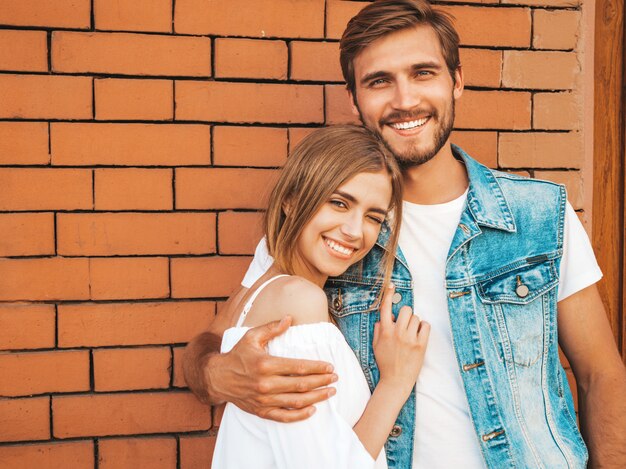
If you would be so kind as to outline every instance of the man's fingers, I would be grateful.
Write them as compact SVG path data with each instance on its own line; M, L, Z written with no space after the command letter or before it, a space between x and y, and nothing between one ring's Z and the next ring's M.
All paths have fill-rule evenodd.
M333 365L328 362L298 359L269 356L265 357L260 365L262 373L266 375L280 375L285 376L292 375L301 376L327 374L333 372Z
M284 333L290 326L292 322L292 318L290 316L286 316L279 321L275 321L259 326L253 328L246 332L243 338L245 338L253 343L263 347L272 339Z
M382 328L389 327L393 324L392 307L392 297L394 293L395 287L391 282L387 287L384 293L383 297L381 301L380 314L380 323Z
M265 396L262 403L262 407L274 407L286 409L302 409L326 400L336 393L336 389L331 387L313 390L305 393L284 393Z
M322 374L303 376L273 376L265 378L259 385L259 391L265 394L294 393L302 393L314 390L331 384L337 381L337 374Z
M301 409L293 409L271 408L259 415L259 417L283 423L289 423L304 420L315 413L315 408L312 406Z

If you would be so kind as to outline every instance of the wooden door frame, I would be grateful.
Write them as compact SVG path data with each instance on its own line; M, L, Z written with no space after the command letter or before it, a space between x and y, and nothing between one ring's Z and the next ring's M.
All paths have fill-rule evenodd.
M625 159L626 109L626 58L624 14L624 0L596 0L594 68L594 157L593 227L593 244L604 278L598 285L604 301L610 323L623 358L626 363L626 274L624 270L626 263L624 220L626 216L625 191L626 167Z

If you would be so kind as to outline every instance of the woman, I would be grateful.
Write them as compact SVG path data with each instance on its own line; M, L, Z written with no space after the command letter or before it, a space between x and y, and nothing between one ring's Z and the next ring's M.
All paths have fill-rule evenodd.
M231 404L227 404L218 435L213 461L213 468L241 469L246 468L387 468L382 448L401 408L415 384L423 359L429 328L406 308L400 312L395 323L391 311L393 287L389 285L397 243L402 203L401 175L394 159L377 137L364 128L346 125L319 129L303 140L288 160L270 199L264 225L268 249L274 260L272 267L244 294L228 307L233 326L224 332L221 352L229 352L249 328L291 315L294 325L284 334L267 344L269 353L278 356L331 361L339 378L336 395L317 405L313 416L301 422L281 423L262 419L247 413ZM322 289L327 277L339 275L366 255L375 243L383 223L389 223L392 232L381 267L380 300L380 320L375 329L373 346L381 377L371 397L365 378L354 354L329 315L326 297ZM379 305L376 301L372 314Z

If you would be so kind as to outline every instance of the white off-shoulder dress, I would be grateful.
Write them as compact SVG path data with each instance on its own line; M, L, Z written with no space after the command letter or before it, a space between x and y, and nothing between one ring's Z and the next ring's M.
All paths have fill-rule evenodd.
M267 348L270 355L283 357L326 361L332 363L339 378L335 385L337 393L329 399L315 405L316 411L312 417L300 422L284 423L263 419L242 410L228 402L219 429L212 465L212 469L387 469L384 449L375 461L364 447L352 429L362 414L370 397L369 388L357 359L338 328L331 323L315 323L292 326L282 335L270 341ZM273 277L258 288L245 306L237 325L224 332L221 347L221 353L229 352L250 328L241 326L256 297L266 285L278 277Z

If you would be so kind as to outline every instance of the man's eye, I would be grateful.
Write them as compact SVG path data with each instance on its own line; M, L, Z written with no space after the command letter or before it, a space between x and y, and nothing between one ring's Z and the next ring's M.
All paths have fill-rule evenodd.
M387 80L380 78L370 82L369 86L371 87L375 87L385 85L387 82Z

